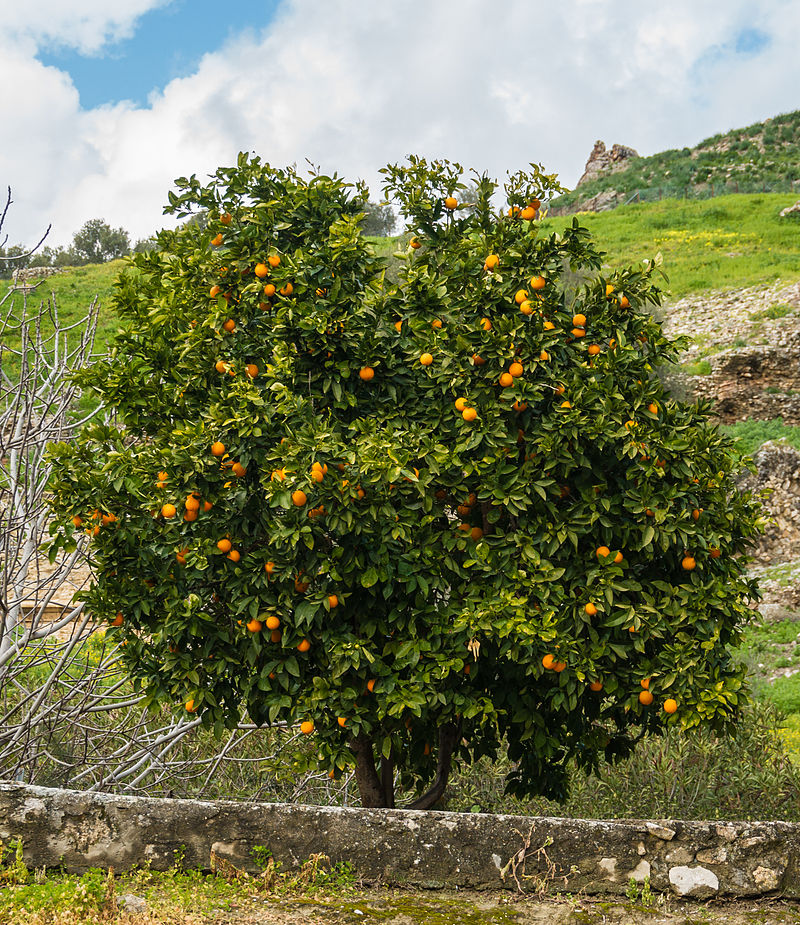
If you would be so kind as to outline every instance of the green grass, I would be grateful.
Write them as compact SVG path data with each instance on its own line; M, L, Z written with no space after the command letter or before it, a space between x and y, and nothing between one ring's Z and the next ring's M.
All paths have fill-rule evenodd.
M752 456L765 441L785 440L788 444L796 449L800 450L800 426L783 424L783 418L778 418L767 421L757 420L747 420L721 427L722 431L735 440L741 450L745 453Z
M779 218L778 211L797 200L797 194L724 195L711 201L690 201L670 200L624 206L609 212L579 214L578 220L589 229L612 267L617 268L653 257L660 252L663 258L662 268L670 280L662 286L667 294L675 298L711 289L726 289L800 278L800 230L797 224ZM560 231L570 224L575 216L546 218L544 229Z

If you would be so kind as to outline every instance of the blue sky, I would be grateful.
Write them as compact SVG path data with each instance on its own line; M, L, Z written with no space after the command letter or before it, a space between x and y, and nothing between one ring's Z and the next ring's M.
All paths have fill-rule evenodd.
M132 36L108 43L95 53L82 55L77 49L53 41L39 51L38 58L42 63L68 72L79 93L82 108L89 109L105 104L129 100L144 107L152 90L160 90L172 80L191 75L204 54L216 51L230 39L248 31L259 33L270 25L280 0L237 0L227 3L216 0L172 0L166 6L148 11L138 19Z
M312 163L369 184L374 198L381 196L379 168L411 154L448 158L500 178L535 161L573 186L596 139L628 145L645 154L692 145L709 136L800 108L799 0L733 0L706 4L685 0L663 4L626 0L503 0L490 6L483 0L258 0L8 0L0 5L0 33L4 38L0 80L0 121L14 136L14 143L0 146L0 189L11 184L15 201L5 228L12 242L33 241L52 222L51 244L66 244L85 221L100 217L142 239L170 222L162 211L175 177L206 174L235 162L238 151L253 151L275 165Z

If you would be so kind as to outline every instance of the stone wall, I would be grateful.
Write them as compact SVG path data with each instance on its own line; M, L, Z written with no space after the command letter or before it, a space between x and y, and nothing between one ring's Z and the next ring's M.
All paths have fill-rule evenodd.
M22 838L26 862L30 867L59 866L77 874L93 866L112 866L118 871L149 863L154 869L168 869L180 853L187 867L208 869L212 855L254 872L252 848L266 846L285 869L298 865L314 853L325 853L334 862L350 861L356 874L366 881L434 888L539 889L546 880L554 891L623 894L632 879L641 885L648 876L652 889L700 899L714 896L748 897L779 893L788 897L800 898L800 826L787 823L580 820L393 810L368 810L295 805L151 799L33 787L0 782L0 839Z
M49 266L51 267L38 266L19 269L15 270L13 276L13 281L14 285L20 285L28 283L32 281L44 279L61 272L61 268Z

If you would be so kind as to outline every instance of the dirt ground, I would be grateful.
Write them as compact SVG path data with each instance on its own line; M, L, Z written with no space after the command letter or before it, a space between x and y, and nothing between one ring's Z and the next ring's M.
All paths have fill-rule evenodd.
M566 895L547 899L517 897L512 894L368 891L350 896L327 898L256 896L234 909L203 919L203 923L247 925L380 925L724 925L795 925L800 922L800 903L787 901L687 902L664 896L656 896L648 907L616 899L600 899Z

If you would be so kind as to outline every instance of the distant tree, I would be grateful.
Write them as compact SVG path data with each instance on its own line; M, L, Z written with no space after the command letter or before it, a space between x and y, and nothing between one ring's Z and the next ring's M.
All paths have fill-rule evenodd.
M137 254L142 253L147 253L156 250L158 246L155 236L152 236L147 238L138 240L133 248L133 253Z
M394 230L396 223L396 215L390 205L367 202L364 207L365 217L362 221L362 231L364 235L384 237L390 236Z
M112 229L103 219L93 219L86 222L79 231L73 235L73 250L82 261L88 263L101 263L116 258L128 255L131 249L129 235L123 228Z

